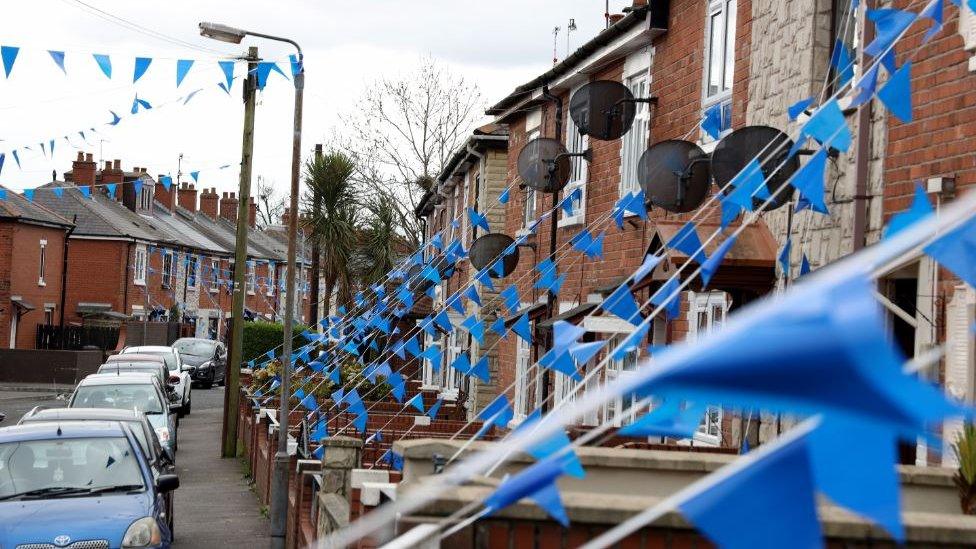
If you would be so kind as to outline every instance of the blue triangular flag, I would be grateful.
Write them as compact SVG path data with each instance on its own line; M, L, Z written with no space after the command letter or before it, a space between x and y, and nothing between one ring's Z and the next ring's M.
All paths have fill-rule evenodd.
M436 417L443 403L443 399L439 398L427 411L427 415L432 419L436 419Z
M109 56L104 54L93 54L93 57L101 70L106 77L111 78L112 76L112 68L111 61Z
M536 463L514 475L507 478L501 483L497 489L483 501L488 515L505 508L523 498L531 498L554 519L565 527L569 525L569 519L562 504L558 490L555 483L556 479L564 474L564 467L562 461L559 457L554 457Z
M912 204L908 210L893 215L889 221L884 233L884 238L887 238L907 228L917 222L931 215L934 211L932 206L928 198L925 188L919 183L917 183Z
M791 263L790 258L792 243L791 239L788 237L778 256L778 262L780 266L782 274L787 277L789 276Z
M190 175L194 180L194 182L198 182L199 180L199 171L192 171L191 173L190 171Z
M821 147L801 168L792 179L791 184L800 194L796 211L800 211L809 208L819 213L827 214L828 210L824 200L824 182L826 174L827 150Z
M701 123L701 127L713 140L717 140L721 137L722 125L722 106L720 102L706 110Z
M734 473L709 477L701 483L708 489L700 489L679 505L681 513L712 542L724 548L739 549L770 549L782 547L823 547L816 510L815 491L806 438L797 437L770 445L732 465ZM777 517L777 520L755 521L758 516Z
M724 201L731 201L743 209L753 211L762 205L764 201L770 198L770 194L766 185L764 175L757 159L753 159L744 169L737 174L730 184L733 188Z
M418 393L415 395L405 403L405 406L410 406L416 409L419 413L423 414L425 413L422 394Z
M500 194L499 199L499 203L504 205L505 203L506 205L509 200L510 196L510 192L508 188L507 188Z
M919 14L919 18L927 18L932 20L932 25L926 32L923 38L923 44L927 43L934 36L941 31L943 24L943 0L931 0Z
M61 70L66 76L66 70L64 65L65 59L65 51L47 50L52 59Z
M813 101L813 97L809 97L795 103L788 108L788 116L790 121L795 121L798 117L801 114L811 105Z
M800 278L801 277L807 274L812 270L810 266L809 261L805 253L802 255L799 274Z
M584 343L578 343L570 346L568 351L570 355L576 363L582 365L587 363L602 350L608 342L608 340L599 340L599 341Z
M832 56L830 61L831 67L836 70L836 85L840 88L844 87L854 76L854 65L850 51L844 43L838 38L835 42Z
M636 437L663 436L678 438L692 438L698 428L707 409L707 405L699 405L695 404L685 405L678 399L668 399L658 407L634 422L621 428L617 433L623 436Z
M6 78L7 77L8 79L14 64L19 52L20 47L8 46L0 46L0 58L1 56Z
M652 272L663 259L663 256L658 256L651 254L645 255L645 257L640 267L632 275L631 280L633 284L638 284L651 272Z
M27 200L32 202L34 198L34 194L35 190L33 189L26 189L22 192Z
M924 252L972 287L976 287L976 217L947 233L924 248Z
M233 76L235 65L234 61L218 61L218 64L226 79L226 84L224 88L228 93L231 88L234 77Z
M489 329L493 331L497 334L503 339L507 339L507 328L505 324L505 318L499 317L490 325Z
M525 341L531 344L532 342L532 338L530 322L527 313L525 313L512 325L511 330Z
M116 189L116 184L114 183L109 183L104 185L107 191L108 196L112 197L113 198L115 197Z
M634 325L638 325L643 322L643 318L640 313L638 305L634 299L630 289L626 284L621 284L601 303L600 308Z
M651 303L658 307L663 306L668 319L676 319L680 313L680 283L677 277L670 277L651 298ZM649 324L644 325L649 327Z
M137 82L145 73L148 69L152 61L152 58L142 57L136 57L134 67L133 83Z
M875 23L875 39L865 47L864 53L873 57L883 54L919 16L913 12L889 8L868 10L866 14L867 18Z
M116 125L120 122L121 118L115 112L110 110L110 114L111 113L113 117L112 121L109 122L108 125Z
M485 383L490 383L489 356L483 356L466 372L468 375L472 375Z
M689 221L665 244L668 248L680 251L698 264L702 264L705 260L702 243L693 223Z
M902 122L907 123L913 121L912 108L911 85L911 61L909 61L891 75L886 83L877 93L878 97L890 112Z
M701 266L701 276L703 288L707 287L715 273L718 269L728 252L734 244L736 240L736 235L732 235L723 242L720 246Z
M195 60L189 59L178 59L176 66L176 86L179 87L191 68Z

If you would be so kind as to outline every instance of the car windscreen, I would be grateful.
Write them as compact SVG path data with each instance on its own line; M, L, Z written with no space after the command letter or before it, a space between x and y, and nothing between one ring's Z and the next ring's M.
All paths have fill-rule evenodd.
M153 452L144 427L140 420L123 420L129 427L136 438L144 454L151 459L157 452ZM40 414L32 417L29 416L22 419L20 423L31 423L59 421L58 415L49 416L44 414ZM69 418L62 421L105 421L101 418Z
M216 343L211 341L195 340L187 340L183 341L177 341L173 346L179 353L201 357L212 357L215 353Z
M165 409L154 386L148 383L137 384L82 385L78 387L69 407L125 409L130 410L134 409L151 414L162 414Z
M134 372L149 373L160 377L161 373L159 365L148 363L139 364L133 363L109 363L99 367L98 373L129 372Z
M135 453L125 437L100 437L95 438L66 438L12 442L0 444L0 499L44 499L60 497L82 497L89 494L123 493L146 488Z

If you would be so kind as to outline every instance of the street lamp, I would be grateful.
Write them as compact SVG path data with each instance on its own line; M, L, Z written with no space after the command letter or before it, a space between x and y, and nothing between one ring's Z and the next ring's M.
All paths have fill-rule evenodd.
M290 196L290 215L288 221L288 259L286 279L286 306L283 331L281 390L279 417L278 448L275 457L275 471L272 481L271 519L272 533L272 549L284 548L285 544L288 495L288 472L289 458L287 449L288 435L292 339L296 301L295 297L297 265L296 256L298 225L299 220L298 209L299 181L301 157L301 136L304 78L303 53L298 43L289 39L235 28L220 24L203 22L198 25L201 35L212 39L238 44L247 36L257 37L291 44L297 49L297 63L293 70L295 91L292 166ZM228 384L227 390L239 392L239 387L232 387ZM240 363L232 363L230 368L239 370ZM236 406L229 412L237 414ZM246 206L242 197L241 203ZM236 430L231 436L236 436Z

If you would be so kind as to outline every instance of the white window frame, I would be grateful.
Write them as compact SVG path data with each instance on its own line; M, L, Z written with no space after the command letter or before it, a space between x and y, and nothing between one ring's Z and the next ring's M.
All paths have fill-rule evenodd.
M444 347L442 355L441 376L442 380L440 398L451 401L456 401L463 383L463 374L449 367L459 355L466 352L467 334L456 329L443 338L444 343ZM451 318L452 324L460 323L459 319Z
M603 405L603 420L611 422L616 428L633 422L638 414L638 409L634 406L640 399L633 395L626 397L618 396ZM605 369L605 384L609 384L621 378L625 378L632 375L636 372L638 362L642 353L641 344L635 349L630 352L621 360L611 359ZM622 335L612 337L606 349L615 349L628 336Z
M634 103L635 117L631 129L621 138L620 161L620 177L618 187L619 197L624 197L641 188L638 178L638 167L640 158L648 146L650 134L651 114L650 104L642 102ZM637 99L651 97L651 69L654 50L649 46L643 50L631 54L626 60L623 82Z
M570 179L562 190L562 198L567 197L579 188L581 192L579 203L575 205L573 215L567 217L564 210L560 209L558 227L577 225L585 223L585 214L588 174L588 163L583 157L575 156L569 158L572 167ZM584 152L589 146L589 137L581 133L571 117L568 109L566 110L564 123L565 131L565 146L568 153L573 154ZM572 90L571 96L585 84L584 82Z
M425 358L422 362L422 389L427 390L438 390L442 388L443 384L443 368L438 372L434 373L433 362ZM437 344L440 338L435 338L429 334L425 333L424 338L424 348L429 349L432 345ZM417 320L418 328L422 321L423 320Z
M187 287L191 289L197 288L199 284L200 269L199 268L199 256L194 255L190 255L186 263L187 269L186 275Z
M246 273L247 277L246 281L247 295L255 295L256 287L256 270L255 263L252 259L251 261L246 261Z
M718 104L722 104L722 116L724 121L726 108L731 116L735 63L735 34L737 22L737 0L709 0L705 23L704 50L705 57L703 69L702 102L702 113ZM722 79L720 90L714 93L709 93L709 83L711 74L712 30L713 19L720 16L724 31L721 36L722 40L722 61L721 65ZM706 145L715 143L711 136L702 130L701 135L701 142ZM731 124L721 131L720 137L724 137L727 133L731 132ZM730 12L735 16L731 30L728 26Z
M46 256L47 240L42 238L39 242L39 271L38 286L46 286L45 276L46 262Z
M134 265L133 284L143 286L147 283L146 282L148 256L146 246L141 244L136 246L134 253Z
M266 295L269 296L273 296L275 292L276 274L276 270L275 265L268 261L267 268L267 275L266 280L267 284Z
M714 290L701 293L689 292L689 309L687 318L689 329L688 336L690 341L695 341L699 337L714 329L718 328L724 323L731 306L731 297L725 292ZM710 446L720 446L722 441L722 429L723 411L721 407L709 406L698 429L694 435L694 441Z
M217 293L219 290L220 268L220 260L211 257L210 267L211 265L211 271L209 279L210 283L209 291L212 293Z
M175 260L175 253L167 249L163 249L163 257L161 273L161 285L164 287L169 288L173 287L175 280L174 272Z
M54 325L54 316L55 308L51 306L45 306L43 310L44 312L44 325Z
M532 349L530 343L520 338L516 338L515 382L515 388L513 410L514 414L513 419L515 423L521 423L532 411L532 400L529 394L529 387L539 384L533 375L533 380L529 380L529 371L532 366Z
M530 227L536 219L538 207L538 192L534 189L526 185L524 190L525 194L525 199L523 205L523 213L522 217L523 227L522 231L528 232ZM541 136L539 129L535 129L527 133L527 143Z

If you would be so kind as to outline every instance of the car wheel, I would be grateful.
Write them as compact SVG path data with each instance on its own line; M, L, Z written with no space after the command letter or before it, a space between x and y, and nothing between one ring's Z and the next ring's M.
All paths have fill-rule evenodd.
M213 382L201 382L202 384L202 388L207 389L211 389L213 385Z
M188 401L184 404L183 408L184 416L186 416L190 415L191 411L191 407L192 401Z

